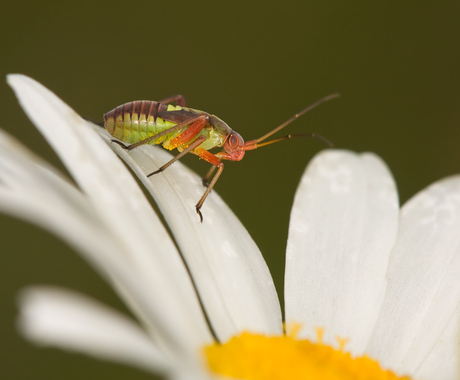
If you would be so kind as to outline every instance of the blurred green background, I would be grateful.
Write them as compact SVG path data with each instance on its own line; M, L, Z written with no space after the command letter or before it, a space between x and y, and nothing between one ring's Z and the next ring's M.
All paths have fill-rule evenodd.
M179 93L185 96L189 105L218 115L247 140L257 138L320 97L338 91L343 96L304 116L289 127L289 133L317 132L331 139L338 148L375 152L387 162L396 179L402 203L433 181L460 171L460 53L460 1L421 2L417 1L393 2L288 1L174 2L150 0L125 2L69 1L65 2L17 1L3 4L0 14L0 74L23 73L33 77L52 90L82 115L99 121L105 112L125 102L140 99L158 100ZM14 329L16 295L19 289L29 284L56 284L81 291L124 311L124 305L92 269L64 244L41 230L19 221L0 215L1 256L0 273L1 319L1 379L80 379L84 377L102 379L148 379L152 376L127 367L100 362L78 355L70 355L54 349L39 349L22 340ZM216 189L248 229L267 260L282 299L284 259L290 209L300 176L311 157L324 147L320 141L297 139L251 152L240 163L229 163ZM36 152L64 170L57 158L20 109L10 88L4 83L0 88L2 115L0 125ZM192 156L182 161L203 175L209 166Z

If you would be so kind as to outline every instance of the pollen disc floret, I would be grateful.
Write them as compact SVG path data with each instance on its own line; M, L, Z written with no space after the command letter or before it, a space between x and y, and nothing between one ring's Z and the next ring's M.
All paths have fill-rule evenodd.
M398 377L392 372L381 368L379 363L366 356L352 358L350 354L343 350L345 340L339 340L340 349L335 349L321 342L322 331L318 331L318 343L307 340L302 340L290 335L272 336L259 335L246 332L232 338L225 344L216 344L204 347L204 353L210 370L217 374L249 380L276 380L280 379L301 380L311 379L334 380L365 380L369 379L378 380L394 380L399 379L410 380L410 377Z

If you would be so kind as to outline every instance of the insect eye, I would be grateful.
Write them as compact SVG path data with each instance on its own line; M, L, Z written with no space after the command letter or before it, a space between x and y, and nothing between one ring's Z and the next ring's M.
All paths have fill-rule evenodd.
M230 138L230 144L232 147L236 147L238 144L238 139L236 135L232 134Z

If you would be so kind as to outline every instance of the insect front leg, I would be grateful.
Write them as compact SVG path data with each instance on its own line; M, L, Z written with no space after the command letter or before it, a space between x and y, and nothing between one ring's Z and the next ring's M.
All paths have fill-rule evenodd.
M216 166L211 166L211 167L204 177L202 179L202 183L204 187L208 187L209 185L209 181L216 168Z
M200 222L203 223L203 216L200 210L203 204L213 187L214 187L224 168L223 162L217 157L213 154L201 148L196 148L195 152L199 157L205 160L213 165L219 169L212 179L204 194L196 205L196 211L200 217Z

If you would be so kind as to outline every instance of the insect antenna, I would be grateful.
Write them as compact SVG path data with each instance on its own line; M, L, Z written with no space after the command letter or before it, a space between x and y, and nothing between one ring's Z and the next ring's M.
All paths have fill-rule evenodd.
M255 140L256 144L264 140L277 132L282 129L301 116L325 102L339 97L340 95L339 93L335 93L327 96L317 101L298 113L293 116L285 122L276 128L259 138ZM328 144L330 144L330 142L322 136L314 134L303 135L306 136L318 138L324 141ZM284 139L291 138L287 136L294 136L296 137L300 135L289 135L281 138L268 143L273 143ZM267 143L262 144L257 144L257 147L261 147L263 145L267 145Z
M275 143L283 140L288 139L299 137L308 137L315 138L322 141L332 148L334 146L332 142L323 136L315 133L310 133L306 134L290 134L267 142L261 143L257 143L257 148Z

